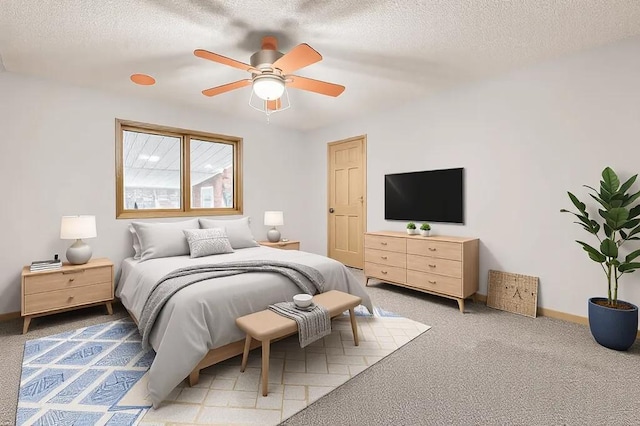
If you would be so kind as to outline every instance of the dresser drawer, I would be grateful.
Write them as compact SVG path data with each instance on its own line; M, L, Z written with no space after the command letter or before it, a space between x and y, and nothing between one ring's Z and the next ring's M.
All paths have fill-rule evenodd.
M449 276L456 278L462 278L462 262L454 260L444 259L434 257L422 256L411 254L407 254L407 269Z
M365 234L365 238L364 242L365 248L370 248L396 252L401 253L406 253L406 239L404 238L383 236L379 235L373 235Z
M419 271L407 270L407 285L439 293L453 296L462 297L462 279L444 276Z
M365 262L365 276L379 279L383 281L389 281L399 283L405 283L406 279L406 269L390 266L382 265L374 263L369 262Z
M406 254L402 253L367 248L365 251L365 262L377 263L378 264L392 266L400 268L406 268Z
M406 243L406 249L408 254L414 254L461 261L462 259L462 244L453 242L437 241L425 239L424 240L416 239L408 239Z
M23 316L43 312L67 308L92 303L111 300L113 297L112 282L105 282L97 284L85 286L65 289L25 295Z
M110 284L112 280L112 266L103 267L51 272L30 275L24 277L24 294L26 295L67 289L101 283L106 283Z

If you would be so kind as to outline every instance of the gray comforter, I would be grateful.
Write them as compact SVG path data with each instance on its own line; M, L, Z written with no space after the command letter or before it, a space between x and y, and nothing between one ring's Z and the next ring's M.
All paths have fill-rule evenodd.
M209 350L243 339L244 335L235 324L235 318L265 309L271 304L284 301L292 301L292 296L302 291L289 279L277 273L262 272L247 274L240 274L217 279L214 285L209 279L199 282L182 289L169 299L160 313L149 335L149 342L157 354L149 371L148 391L154 405L158 405L193 369ZM205 264L260 260L272 260L298 263L318 270L325 279L325 291L335 289L361 297L364 305L373 313L371 301L363 286L343 264L327 257L295 250L282 250L265 247L253 247L231 253L192 259L187 256L180 256L149 260L142 262L131 259L124 259L116 294L135 319L141 318L142 309L154 286L161 278L179 268Z
M290 279L304 293L312 295L324 291L324 278L316 269L300 264L271 260L256 260L248 261L229 262L220 264L195 265L178 269L161 278L155 285L147 299L137 326L142 336L142 346L144 350L149 350L149 334L161 310L169 299L176 293L187 286L206 280L218 279L244 273L271 272L280 274ZM215 285L217 280L210 285Z

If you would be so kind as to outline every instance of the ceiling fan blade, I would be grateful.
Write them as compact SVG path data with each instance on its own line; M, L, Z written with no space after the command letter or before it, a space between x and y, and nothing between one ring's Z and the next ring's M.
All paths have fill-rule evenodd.
M233 90L244 87L250 85L252 80L248 79L245 79L215 87L207 89L202 91L202 94L209 97L217 95Z
M281 70L283 74L287 74L322 60L322 56L306 43L302 43L292 49L277 60L272 65L273 68L277 68Z
M216 62L233 67L246 71L253 72L258 72L260 71L250 65L209 51L201 49L194 50L194 55L198 57Z
M341 85L330 83L323 81L292 75L288 76L286 86L294 88L309 91L325 95L336 97L343 93L345 87Z
M281 104L281 100L279 97L278 99L272 100L268 100L266 105L268 110L270 110L275 111L280 109L282 105Z

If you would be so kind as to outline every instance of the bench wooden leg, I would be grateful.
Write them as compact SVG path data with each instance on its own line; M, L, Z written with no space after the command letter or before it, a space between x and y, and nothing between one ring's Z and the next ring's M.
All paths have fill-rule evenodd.
M198 367L197 367L190 373L189 378L189 385L192 387L199 383L199 375L200 371Z
M243 354L242 362L240 371L243 372L245 371L248 359L248 357L252 340L252 337L248 334L247 333L246 337Z
M269 364L270 350L270 340L266 340L262 342L262 395L267 397L268 391Z
M355 315L354 308L350 308L349 311L352 330L354 338L354 342L355 346L359 346L359 341L357 327L356 319Z
M464 313L464 303L465 303L464 299L457 299L458 305L459 305L459 309L461 313Z
M23 320L23 334L26 334L29 328L32 317L30 316L25 316Z

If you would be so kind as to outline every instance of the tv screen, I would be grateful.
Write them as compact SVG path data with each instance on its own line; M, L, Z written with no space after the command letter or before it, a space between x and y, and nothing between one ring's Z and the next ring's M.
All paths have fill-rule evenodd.
M385 175L385 219L392 220L426 221L431 222L464 223L463 194L463 168L425 171Z

